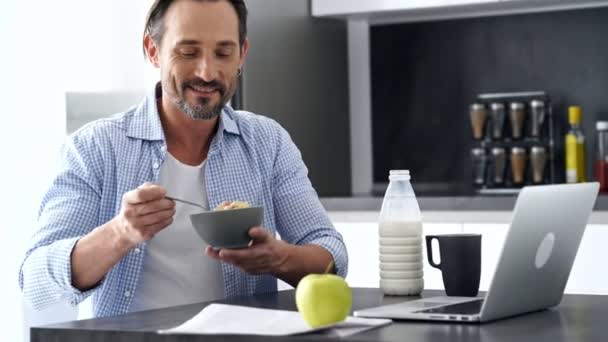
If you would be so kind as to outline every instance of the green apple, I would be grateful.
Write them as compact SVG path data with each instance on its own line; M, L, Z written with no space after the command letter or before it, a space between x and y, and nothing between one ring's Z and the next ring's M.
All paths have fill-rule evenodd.
M298 284L296 290L296 303L298 310L307 324L313 328L329 325L343 321L347 316L350 311L352 303L352 291L348 284L342 277L332 274L309 274L303 278Z

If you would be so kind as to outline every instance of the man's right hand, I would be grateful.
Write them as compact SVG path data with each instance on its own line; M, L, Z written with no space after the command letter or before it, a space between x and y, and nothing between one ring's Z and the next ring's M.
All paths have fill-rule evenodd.
M166 190L161 186L149 183L145 183L137 188L124 194L122 198L122 206L120 212L114 220L114 226L122 242L125 243L127 248L131 248L140 243L149 240L157 233L171 224L175 213L175 205L174 201L165 198Z
M123 195L120 213L110 221L96 228L88 234L80 238L72 252L71 258L72 264L72 285L82 291L92 288L101 281L108 271L128 253L136 245L151 238L157 233L172 223L175 212L175 203L171 200L165 198L166 191L162 186L145 183L139 187Z

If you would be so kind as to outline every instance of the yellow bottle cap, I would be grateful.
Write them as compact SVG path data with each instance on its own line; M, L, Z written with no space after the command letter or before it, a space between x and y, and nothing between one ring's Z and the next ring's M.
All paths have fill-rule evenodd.
M582 114L582 110L580 106L570 106L568 110L569 110L568 120L570 124L580 124L581 122Z

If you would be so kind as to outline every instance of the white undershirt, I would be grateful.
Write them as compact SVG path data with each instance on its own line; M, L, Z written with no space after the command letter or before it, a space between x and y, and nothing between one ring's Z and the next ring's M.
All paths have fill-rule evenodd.
M219 262L205 255L204 250L207 245L196 233L190 222L189 215L200 212L199 208L189 205L176 202L176 213L172 224L155 235L147 244L143 268L139 278L139 284L134 294L131 311L139 311L219 299L224 297L223 277ZM204 178L204 162L197 166L191 166L181 163L168 152L160 171L159 184L165 187L168 195L178 198L208 206Z

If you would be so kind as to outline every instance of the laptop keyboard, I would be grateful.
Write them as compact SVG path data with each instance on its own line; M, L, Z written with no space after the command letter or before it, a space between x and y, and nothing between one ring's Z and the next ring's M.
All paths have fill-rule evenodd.
M456 314L469 315L476 314L480 313L483 303L484 299L483 298L473 301L455 304L445 305L447 306L438 307L414 312L416 313L429 313L452 314Z

